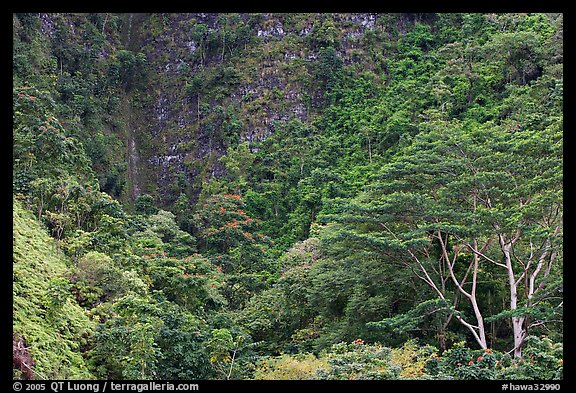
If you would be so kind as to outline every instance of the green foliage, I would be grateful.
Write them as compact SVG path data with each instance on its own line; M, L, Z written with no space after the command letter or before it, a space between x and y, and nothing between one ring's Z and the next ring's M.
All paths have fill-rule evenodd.
M523 355L523 359L513 366L503 369L500 374L501 379L551 380L559 380L563 379L563 344L553 342L547 337L528 336L526 340Z
M155 214L159 211L155 206L154 198L148 194L142 194L144 195L139 195L134 204L135 212L144 215L148 215Z
M35 377L59 379L75 378L82 379L92 379L93 377L80 350L86 346L96 327L82 308L75 302L70 293L71 284L68 277L70 273L66 259L58 249L54 241L23 206L19 201L13 200L13 282L12 286L13 298L13 331L25 339L32 358L35 362L33 373Z
M74 283L74 288L78 302L85 307L92 308L104 302L111 301L120 296L127 293L133 293L142 294L146 292L147 288L144 282L136 275L134 271L120 269L108 255L99 252L91 251L80 258L76 266L74 275L72 279Z
M13 121L14 125L13 134L13 161L16 178L26 176L35 178L42 177L56 177L64 173L70 173L78 176L83 180L88 180L93 174L81 143L67 132L60 121L54 116L55 104L49 92L26 84L13 88ZM29 191L29 184L18 184L14 192Z
M395 348L391 350L390 360L393 370L398 372L397 377L399 379L427 379L425 375L427 371L426 369L427 361L431 358L435 359L436 348L428 345L423 346L419 346L416 340L408 340L399 348Z
M446 313L454 310L444 299L429 299L415 306L404 314L399 314L391 318L388 318L378 322L368 322L367 326L385 330L390 330L397 334L413 330L419 330L421 326L439 327L437 325L441 324L446 317Z
M315 372L320 369L326 369L328 366L326 362L317 358L315 355L309 353L301 355L292 355L284 354L277 357L266 358L260 361L254 374L254 380L303 380L318 379Z
M258 232L260 220L254 219L247 213L241 196L233 194L222 194L209 197L201 205L196 213L197 233L199 241L199 250L211 255L213 262L226 274L227 283L223 290L229 305L233 308L238 307L248 300L252 294L266 287L272 281L275 272L273 261L268 258L267 253L270 243L269 238Z
M322 49L326 47L332 47L337 44L338 40L338 36L339 32L334 23L330 18L324 18L320 14L320 18L315 20L312 32L310 36L310 42L312 47Z
M393 378L397 366L392 365L390 361L391 349L377 344L365 344L363 340L357 339L350 343L341 342L333 345L328 349L322 352L318 357L310 353L295 355L284 354L274 357L268 357L260 360L254 375L254 379L318 379L341 380L385 380Z
M160 312L156 305L152 303L147 299L140 296L128 295L115 302L112 309L117 316L107 320L105 324L98 325L98 329L95 338L96 342L90 354L91 358L100 374L112 376L117 379L150 379L156 372L160 351L155 341L156 333L163 324L162 319L157 316Z
M450 349L440 354L435 347L427 345L419 345L417 341L409 340L400 347L390 348L377 344L368 344L358 338L351 343L338 343L325 350L317 357L310 353L294 355L283 354L279 356L263 358L258 364L254 375L254 379L402 379L435 380L485 380L530 379L551 380L562 379L562 345L553 343L546 338L542 339L531 336L526 342L529 357L516 363L509 355L491 349L475 350L465 347L463 342L457 343Z
M241 333L235 334L226 328L221 328L212 330L210 339L207 342L207 348L210 354L210 361L213 365L216 371L220 374L218 379L237 379L237 375L241 375L241 365L241 358L246 349L251 346L246 335Z
M124 379L562 379L563 263L563 16L551 13L252 14L205 14L17 13L13 15L13 162L14 226L13 329L35 362L33 377ZM510 357L514 328L522 333L521 347ZM14 377L26 377L15 353Z
M367 345L360 338L351 343L341 343L335 344L320 358L325 360L329 366L328 370L320 369L317 372L322 379L347 380L385 380L392 379L394 374L390 366L390 349L377 344L371 345Z
M120 83L124 88L129 90L135 87L142 86L145 80L145 68L147 61L145 54L141 53L137 53L127 50L119 50L116 54L116 59L110 66L109 72L111 81L114 83Z
M464 347L463 343L457 343L454 347L443 353L441 357L433 355L427 363L426 367L435 379L498 379L498 370L502 369L503 365L510 362L509 357L504 356L489 349L482 351L474 350Z
M322 92L323 91L331 92L342 77L342 60L336 55L336 51L332 46L328 46L319 50L318 61L315 76L321 83Z
M547 338L540 338L530 335L526 340L524 358L518 361L512 360L510 356L491 349L482 350L472 350L459 343L449 350L445 352L440 356L434 352L426 362L426 369L432 379L493 379L506 380L510 379L539 380L553 380L562 379L563 371L563 355L562 344L553 342Z
M431 124L429 132L422 131L398 158L382 170L377 181L357 198L357 203L348 204L339 217L334 216L334 220L344 223L341 236L345 239L354 239L356 246L369 250L379 250L384 255L405 254L406 265L421 277L424 271L432 271L428 264L435 257L434 231L441 231L454 238L454 247L450 252L455 262L461 248L499 235L511 239L517 234L517 250L523 249L521 241L531 242L538 237L540 242L553 242L557 234L558 216L532 215L532 207L541 212L557 212L562 209L560 200L561 156L559 135L535 131L519 131L514 133L489 123L484 125L449 123L443 123L439 128ZM434 290L436 280L445 280L437 270L433 279L423 278ZM499 247L486 250L484 255L497 255L502 252ZM533 205L524 207L523 198L528 198ZM548 141L547 145L537 143L541 137ZM545 173L547 182L536 180ZM547 171L553 167L557 176ZM441 254L439 261L448 256ZM494 259L487 257L485 263Z
M117 379L200 379L212 377L214 371L208 359L205 341L209 335L205 321L185 311L174 303L167 301L160 293L154 293L153 297L130 294L120 299L113 304L105 323L98 325L94 347L89 354L93 366L101 377L113 377Z
M285 294L281 288L275 287L262 291L256 295L252 296L236 317L236 322L248 332L254 341L259 343L259 349L273 352L277 350L282 350L291 335L299 324L298 315L299 310L290 308L286 303Z
M165 250L171 255L182 258L196 252L196 240L187 232L181 230L176 222L176 217L173 213L163 210L159 210L158 212L146 218L149 230L155 234L166 245Z
M187 310L196 312L218 307L225 302L218 290L222 285L223 278L218 266L211 265L210 261L197 255L179 259L162 255L153 254L143 256L146 262L146 271L150 276L154 288L161 289L167 298Z

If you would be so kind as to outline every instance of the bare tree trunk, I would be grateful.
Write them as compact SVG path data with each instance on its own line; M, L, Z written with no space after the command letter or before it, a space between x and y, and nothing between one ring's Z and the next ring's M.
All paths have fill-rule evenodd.
M225 31L223 31L222 34L222 47L221 58L221 62L225 61L224 60L225 48Z
M454 255L451 262L448 254L447 239L445 241L441 231L436 231L436 236L439 240L441 245L443 257L447 265L450 276L458 289L465 297L469 299L473 309L477 324L473 325L464 321L461 317L457 316L458 320L471 331L482 350L487 348L487 342L485 332L485 328L482 314L478 305L476 296L477 280L478 267L479 263L478 255L474 252L472 264L473 271L472 278L472 288L470 292L466 291L463 286L465 279L459 282L455 275L453 268L460 250L455 247ZM474 249L478 250L477 242L475 239L474 244Z
M43 194L44 193L40 192L40 200L38 208L38 219L39 223L41 221L42 213L44 205L44 199Z
M235 360L236 353L238 349L238 345L233 351L233 356L232 354L231 362L228 374L227 373L226 379L229 380L231 376L233 369L233 367Z
M104 23L103 21L102 33L104 36L105 32L105 27L108 20L109 15L107 12L105 15Z
M454 255L451 262L448 252L447 241L443 239L443 235L441 231L437 230L433 236L439 240L441 247L442 254L439 261L447 266L448 270L448 275L455 284L459 292L471 301L475 314L477 325L473 325L467 321L459 313L454 313L448 318L453 317L470 331L481 348L486 350L487 346L483 317L476 301L476 289L478 265L478 260L477 255L460 281L456 277L453 268L460 251L458 247L454 247ZM408 249L408 253L417 264L423 275L416 273L417 277L427 283L438 295L440 299L447 301L445 294L444 281L444 277L440 276L440 281L442 282L441 289L436 285L429 272L414 252ZM472 282L473 288L470 294L463 287L472 268L473 272ZM383 223L379 223L384 229L397 239L397 236ZM458 304L455 299L454 307ZM449 319L448 320L445 326L447 326ZM437 275L440 272L436 271Z
M510 310L515 311L518 306L518 281L516 281L512 264L512 257L511 253L513 242L515 240L506 241L503 235L499 233L499 240L501 248L505 258L505 263L508 275L510 298ZM522 355L522 347L525 337L524 323L525 317L512 316L511 318L513 331L514 345L513 353L515 358L519 359Z

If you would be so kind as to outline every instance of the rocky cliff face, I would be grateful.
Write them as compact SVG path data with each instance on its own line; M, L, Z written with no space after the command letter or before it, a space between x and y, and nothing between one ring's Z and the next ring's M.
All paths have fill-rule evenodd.
M416 20L431 17L426 15L362 14L223 14L210 13L130 14L38 14L40 31L51 43L58 62L55 69L62 93L66 91L67 71L73 88L83 84L91 86L83 99L101 103L100 110L79 110L77 116L85 125L99 116L98 124L89 127L88 143L95 141L94 132L103 133L101 140L116 137L124 146L123 151L106 147L103 142L95 148L105 151L92 156L107 156L101 178L106 177L111 162L116 162L118 178L105 180L112 193L122 187L125 200L133 200L143 193L153 194L161 205L170 206L182 192L194 201L207 181L224 175L224 167L218 160L228 148L242 142L254 143L265 139L284 123L294 119L310 124L325 104L324 92L331 72L337 64L350 65L358 64L358 72L371 69L378 77L374 83L386 83L386 55L397 38L393 37ZM94 67L99 67L104 85L89 84ZM68 101L71 108L78 98L74 93Z
M136 50L145 54L148 64L146 85L140 91L142 121L135 137L138 150L142 156L139 182L144 193L159 190L158 199L169 205L182 191L192 196L199 192L204 181L222 175L223 169L218 160L230 145L243 141L254 142L264 139L281 123L296 118L303 122L310 122L322 104L322 85L317 72L321 65L323 48L334 48L337 57L345 64L357 63L366 68L382 68L384 52L365 51L366 40L374 41L386 34L385 27L390 15L360 14L194 14L155 14L140 16L136 34L140 40Z

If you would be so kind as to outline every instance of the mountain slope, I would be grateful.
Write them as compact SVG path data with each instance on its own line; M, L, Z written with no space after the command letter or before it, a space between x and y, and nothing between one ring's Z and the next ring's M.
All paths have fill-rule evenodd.
M86 338L94 329L95 323L89 319L85 312L70 295L69 288L70 261L58 249L56 242L22 205L18 200L14 200L13 215L13 330L15 341L28 348L29 355L34 362L34 379L42 378L51 379L90 379L91 375L81 354L82 347L86 344ZM20 371L27 373L28 367L21 366Z

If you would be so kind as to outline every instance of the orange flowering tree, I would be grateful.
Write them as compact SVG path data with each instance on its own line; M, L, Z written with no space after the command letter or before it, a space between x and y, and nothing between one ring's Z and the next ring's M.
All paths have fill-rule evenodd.
M244 202L240 195L230 194L221 194L209 197L200 207L197 213L196 220L198 224L198 234L204 250L208 249L215 252L226 253L236 246L243 243L254 243L265 238L262 234L257 233L257 229L261 222L260 220L254 219L247 214L244 209Z
M247 301L253 293L266 287L275 276L276 269L272 259L267 256L271 243L268 237L259 232L261 221L251 217L246 213L243 199L240 195L230 194L218 194L210 197L200 204L195 219L197 226L198 249L202 253L211 257L213 264L221 268L226 275L227 284L224 289L224 293L231 307L239 307Z

